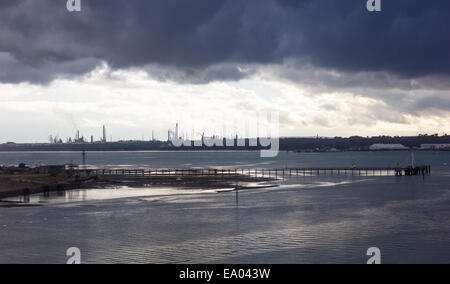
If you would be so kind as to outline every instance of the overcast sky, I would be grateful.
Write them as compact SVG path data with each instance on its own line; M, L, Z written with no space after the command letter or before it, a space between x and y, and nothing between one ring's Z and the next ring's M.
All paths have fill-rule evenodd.
M382 0L382 12L371 13L366 10L366 0L145 0L82 0L82 11L70 13L66 8L66 0L1 0L0 8L0 142L44 142L50 134L64 138L74 135L78 128L84 136L100 138L103 124L107 125L108 135L116 139L150 139L153 129L157 138L166 140L168 128L179 122L181 130L190 136L201 132L222 134L227 127L227 135L259 113L276 112L280 113L280 133L284 136L416 135L420 133L450 133L450 0Z

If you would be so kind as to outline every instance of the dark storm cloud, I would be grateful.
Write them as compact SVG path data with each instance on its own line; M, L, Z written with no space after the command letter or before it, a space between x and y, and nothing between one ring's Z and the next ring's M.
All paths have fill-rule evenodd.
M436 110L443 110L445 111L450 110L450 98L448 93L445 97L435 97L431 96L423 98L419 100L418 100L412 104L412 109L416 111L418 110L422 111L426 110L427 111L434 112L435 115L439 115L439 113L436 113Z
M446 90L450 90L450 82L448 75L442 74L438 75L434 74L426 75L422 77L402 77L383 71L363 71L353 72L314 66L300 62L286 62L282 65L271 65L260 68L264 74L297 83L301 85L305 88L313 88L323 91L344 90L351 91L358 88L363 89L385 90L394 89L399 89L406 91L421 89Z
M0 51L3 57L0 81L15 82L25 81L38 82L46 81L61 75L82 74L94 69L93 61L105 61L113 68L141 67L155 70L153 66L159 66L163 72L155 76L165 77L172 69L187 81L204 82L215 80L238 80L248 75L239 66L252 65L281 64L285 61L293 59L320 68L328 68L342 72L386 72L402 78L412 78L437 75L447 77L450 73L450 2L446 0L407 0L383 1L383 13L369 13L366 9L366 0L249 0L245 1L229 0L129 0L82 0L82 13L67 13L65 0L3 0L0 4Z
M3 66L0 70L0 78L4 81L12 83L19 83L25 80L26 81L44 83L51 81L56 76L64 78L84 74L94 69L102 63L99 60L94 58L83 58L67 61L56 62L50 61L43 62L38 66L28 65L14 58L8 53L0 52L0 66Z

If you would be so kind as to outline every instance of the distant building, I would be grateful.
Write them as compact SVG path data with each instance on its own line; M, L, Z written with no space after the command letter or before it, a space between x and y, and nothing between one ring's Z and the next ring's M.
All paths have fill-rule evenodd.
M372 151L383 150L407 150L408 148L401 144L374 144L368 148Z
M450 144L422 144L421 147L422 150L450 150Z

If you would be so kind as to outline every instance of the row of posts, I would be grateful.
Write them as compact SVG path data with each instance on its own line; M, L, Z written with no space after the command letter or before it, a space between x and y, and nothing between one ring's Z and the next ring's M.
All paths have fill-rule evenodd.
M265 177L294 176L333 175L372 176L395 175L412 175L431 174L431 166L423 166L425 167L405 168L367 168L361 169L355 168L327 169L329 168L293 169L252 169L248 168L236 169L168 169L128 170L124 169L118 170L96 170L96 175L121 176L140 177L163 176L231 176L244 175L258 177Z

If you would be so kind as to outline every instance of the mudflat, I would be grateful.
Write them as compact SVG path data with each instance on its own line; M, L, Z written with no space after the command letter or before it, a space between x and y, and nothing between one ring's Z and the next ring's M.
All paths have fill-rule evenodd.
M21 173L19 174L0 174L0 198L13 195L28 189L31 192L35 191L47 186L51 187L56 186L63 184L72 184L76 179L65 174L62 174L57 176L53 176L49 174L25 173Z

